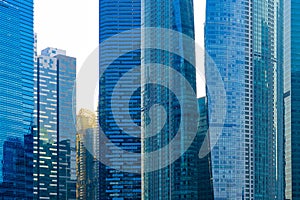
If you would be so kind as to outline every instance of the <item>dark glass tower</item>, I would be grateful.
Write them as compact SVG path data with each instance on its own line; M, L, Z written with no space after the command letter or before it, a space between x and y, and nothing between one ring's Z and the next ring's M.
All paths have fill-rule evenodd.
M135 47L140 48L140 31L136 31L135 34L120 37L112 42L107 42L114 35L136 28L140 28L141 24L141 0L100 0L99 27L100 43L106 42L106 45L100 49L100 71L103 75L100 77L99 96L99 119L100 129L113 144L122 149L129 152L134 153L134 156L129 157L118 154L117 152L107 155L103 149L106 148L113 150L112 144L103 144L107 146L100 146L100 156L110 161L113 166L106 166L100 162L99 194L102 199L141 199L141 174L127 173L116 169L126 166L139 172L141 167L139 162L140 158L140 147L141 149L140 138L141 134L140 130L134 130L127 132L125 127L132 127L132 121L138 126L140 126L140 80L140 72L136 72L132 74L132 78L127 79L121 83L123 88L115 89L118 82L124 74L132 69L140 66L140 50L132 51L120 56L120 51ZM129 108L131 119L124 118L128 111L125 99L130 99ZM125 91L131 91L132 89L137 90L129 97ZM119 57L111 63L106 63L115 56ZM134 83L133 79L139 80Z
M199 174L197 177L199 178L198 191L198 198L196 199L203 200L212 200L213 198L213 186L212 181L211 160L211 155L209 154L204 157L200 159L199 160ZM198 99L199 113L199 122L198 135L195 140L198 144L199 148L197 149L200 149L208 133L208 117L207 98L203 97ZM208 148L207 150L209 150L209 144L206 148Z
M76 199L76 153L75 146L76 142L75 105L75 90L74 90L76 75L76 59L71 57L67 56L65 51L54 48L48 48L42 51L42 55L38 57L37 64L35 70L35 102L34 151L34 194L37 199L45 198L56 199Z
M227 98L227 114L222 132L217 143L211 153L214 199L282 199L283 181L283 165L282 161L283 151L282 102L282 67L280 59L280 52L278 46L281 37L279 32L278 19L281 7L279 0L265 1L256 1L242 0L227 2L216 0L209 0L207 3L205 33L205 45L206 51L217 67L223 80ZM208 85L214 86L215 75L211 68L211 62L206 62L206 79ZM218 97L214 90L208 94L209 117L212 104L211 97Z
M252 46L253 50L253 84L254 97L253 101L254 117L254 181L254 199L283 199L283 149L283 126L282 115L283 111L282 70L282 64L279 51L281 42L280 35L281 24L278 24L278 19L281 7L279 0L274 0L266 2L255 0L253 3L252 19L253 17L253 42Z
M2 164L0 170L0 196L5 199L17 199L24 198L28 199L32 198L33 179L32 170L32 132L33 98L33 87L34 45L33 22L33 0L7 0L5 1L1 0L0 4L0 94L0 159Z
M193 111L197 110L197 105L192 103L194 96L187 92L187 88L182 79L177 79L175 74L180 74L188 84L192 90L196 91L196 76L194 63L195 59L195 48L194 43L187 42L182 38L189 37L192 41L194 37L194 23L193 0L180 1L170 0L143 0L142 10L142 31L142 124L142 134L143 138L142 145L142 183L143 189L142 198L151 200L170 199L198 199L198 168L199 161L198 156L199 148L198 144L186 145L193 131L193 125L198 124L192 120L198 118L194 115ZM156 157L150 157L146 155L154 152L158 152ZM178 37L170 35L168 36L170 32L178 34ZM188 151L183 150L189 146ZM155 107L159 109L153 111ZM182 155L177 159L177 155Z
M299 79L300 75L300 62L299 58L300 48L300 39L299 41L300 33L300 15L299 11L300 7L300 2L296 0L284 0L284 18L283 22L284 26L283 28L284 32L284 99L285 114L284 112L285 128L285 199L300 199L300 127L300 83Z

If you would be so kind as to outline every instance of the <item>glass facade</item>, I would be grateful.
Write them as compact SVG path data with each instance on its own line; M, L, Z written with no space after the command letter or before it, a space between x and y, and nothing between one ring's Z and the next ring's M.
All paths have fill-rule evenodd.
M33 143L32 138L33 97L33 83L34 45L33 22L33 0L8 0L6 1L0 1L0 85L0 104L1 108L0 117L0 158L1 162L0 173L0 196L4 199L31 199L33 196L32 187L33 189L32 158L33 160L32 147Z
M75 90L74 90L76 74L76 59L71 57L66 56L65 51L60 50L53 48L48 48L42 51L42 55L38 57L35 69L35 103L34 150L34 192L35 198L41 199L76 199L76 152L75 148L76 140L75 111L75 104L72 103L75 101Z
M227 113L222 133L217 143L213 148L211 152L212 172L213 177L214 199L253 199L254 195L254 188L253 137L253 67L251 51L252 45L252 32L251 19L252 1L246 0L241 0L229 2L214 0L208 0L206 6L205 41L205 47L207 54L211 57L219 71L224 83L227 99ZM205 64L207 85L214 86L215 74L211 70L210 63ZM219 97L216 91L208 93L208 109L210 118L211 102L211 96ZM209 119L210 123L216 119Z
M194 44L186 43L183 39L185 35L193 40L194 36L194 23L193 0L182 1L170 0L142 0L142 28L147 28L142 30L142 47L156 46L156 48L142 48L142 133L143 137L142 146L142 187L143 189L142 198L151 200L170 199L198 199L198 169L199 159L198 157L199 147L197 143L193 143L185 153L186 142L193 130L186 127L193 127L193 119L197 118L192 111L197 110L197 106L192 103L194 97L185 90L184 81L177 79L172 70L183 76L185 81L190 85L192 90L196 91L196 76L194 64L195 64L195 48ZM163 32L160 28L171 31L178 32L178 37L167 36L168 31ZM146 155L155 152L161 152L155 157L149 157ZM176 89L182 88L176 95L171 88ZM179 54L171 53L174 49L178 50ZM152 110L159 105L159 110L154 111ZM175 159L176 155L183 155L179 158ZM156 28L158 29L149 29L149 27ZM154 81L156 84L150 84Z
M283 189L282 184L283 165L282 161L283 153L283 137L282 114L283 108L282 104L283 98L283 93L282 88L283 84L281 80L282 74L280 58L278 55L278 45L280 38L278 31L280 24L278 26L278 16L280 5L278 0L268 1L269 2L257 1L253 1L253 52L254 96L253 109L254 107L254 146L255 180L254 199L283 199L282 193ZM281 163L278 164L279 159L281 159Z
M98 153L98 145L99 143L97 139L98 137L97 121L95 113L86 109L81 109L77 117L77 125L76 158L77 165L76 172L77 176L76 195L76 199L81 200L99 200L99 168L98 161L95 155Z
M300 81L299 83L300 67L299 54L300 50L299 41L300 33L299 29L300 23L300 15L299 11L300 7L300 2L295 0L284 0L284 18L283 22L284 26L284 75L284 105L285 111L284 116L285 124L284 129L285 127L285 199L300 199L300 150L299 146L300 136L300 124L299 120L300 114Z
M118 170L122 167L127 166L130 168L140 170L140 151L141 145L140 140L141 134L140 130L124 130L128 127L132 127L132 120L138 126L140 126L140 112L141 108L140 101L140 72L134 72L121 83L122 88L116 87L118 82L124 74L135 68L140 66L140 50L131 51L123 55L119 55L122 50L130 49L134 46L140 47L140 32L136 30L136 33L126 37L123 36L113 42L107 42L100 50L100 71L104 74L100 77L99 96L99 119L100 129L113 144L120 148L135 154L132 156L122 156L115 152L111 154L103 154L104 151L100 145L100 156L104 156L113 166L107 166L100 163L99 195L103 199L141 199L141 174L129 173ZM99 42L101 43L115 35L141 26L141 0L100 0L99 20L100 34ZM126 116L128 111L125 99L130 99L129 106L129 112L132 119L127 119ZM115 56L120 56L112 63L106 63ZM113 151L114 147L109 144L105 144L107 148ZM136 91L130 97L127 93L133 89Z
M230 3L216 0L208 0L207 5L205 31L205 47L208 54L214 61L222 77L227 96L227 114L223 130L218 142L211 152L214 198L219 199L283 199L283 166L282 162L283 152L283 129L281 116L283 111L282 78L282 65L280 48L277 47L281 42L280 26L278 26L281 6L280 1L276 0L270 1L257 1L239 0ZM206 62L206 74L207 84L214 85L215 74L210 69L210 63ZM209 113L211 108L211 96L217 96L217 93L208 93Z
M213 190L211 164L211 155L209 154L204 157L200 159L199 160L199 175L197 176L199 180L198 187L198 200L210 200L214 199L213 196ZM198 136L195 141L198 143L199 149L202 145L208 133L208 117L207 98L203 97L198 99L199 113L200 114L199 121ZM207 145L208 150L210 149L209 145L208 147Z

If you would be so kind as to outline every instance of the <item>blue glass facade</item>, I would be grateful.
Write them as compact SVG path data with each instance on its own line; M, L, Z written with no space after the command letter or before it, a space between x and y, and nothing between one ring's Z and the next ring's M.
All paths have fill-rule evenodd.
M122 156L117 153L103 155L103 147L100 145L100 156L105 156L105 158L111 162L113 166L106 166L100 163L99 195L103 199L141 199L141 175L119 171L118 168L126 166L139 171L141 167L139 162L141 145L140 140L141 133L140 130L131 130L129 134L125 129L132 126L132 120L138 126L140 126L140 112L141 108L140 101L140 72L134 72L131 78L122 81L121 90L115 88L118 82L125 73L136 67L140 67L140 50L129 52L123 55L119 55L119 52L125 49L130 49L134 46L140 47L140 34L138 30L137 32L127 37L121 37L113 42L109 42L100 49L100 71L104 74L100 77L99 96L99 120L100 128L109 140L115 145L125 150L136 154L130 157ZM108 39L112 36L141 26L141 0L100 0L99 20L100 34L99 42L101 43ZM126 103L124 99L130 99L129 108L131 119L124 118L128 112ZM125 92L133 89L136 91L130 97ZM115 56L120 56L111 63L107 63L109 59ZM109 150L114 148L109 144L104 144ZM104 72L105 65L109 65L105 71ZM118 119L125 119L120 121L117 124ZM134 79L139 81L134 83Z
M221 136L211 152L212 171L214 192L214 199L253 199L254 191L254 185L253 140L253 87L253 68L251 51L252 47L252 32L251 19L252 1L246 0L240 0L232 2L228 2L217 0L208 0L206 7L205 40L205 48L208 55L212 58L222 77L227 97L227 113ZM214 85L215 78L210 66L206 63L205 68L207 85ZM210 118L211 106L211 96L219 97L216 89L208 94L208 109Z
M23 198L32 199L33 177L32 172L33 168L32 161L32 131L33 101L33 81L34 45L33 22L33 0L18 1L6 0L8 1L0 1L0 81L0 104L1 108L0 117L0 159L2 164L0 171L0 196L5 199L10 199Z
M212 200L213 198L213 190L211 160L211 155L209 154L204 157L200 159L199 160L199 175L197 176L199 180L198 187L198 200ZM199 113L200 114L199 118L198 139L199 137L198 141L196 136L196 142L197 142L199 146L198 150L201 147L208 133L208 115L207 98L203 97L198 99ZM209 150L209 144L206 149Z
M42 55L38 57L35 69L35 101L34 152L34 194L36 199L76 199L76 151L75 147L76 141L75 106L75 92L74 87L76 76L76 59L65 55L65 51L60 50L53 48L48 48L42 51Z
M254 199L283 199L283 182L282 178L283 172L283 126L282 115L283 111L282 70L282 65L278 49L281 41L278 31L282 26L278 23L279 9L281 9L279 0L265 2L259 1L253 1L253 51L254 89L254 148L255 180Z
M283 22L284 26L283 28L284 32L284 101L285 114L284 112L285 127L285 199L300 199L300 153L299 148L300 134L299 130L300 126L299 120L300 114L299 110L300 106L300 82L299 84L300 66L299 56L300 48L299 43L300 31L299 27L300 23L300 15L299 11L300 7L300 2L295 0L284 0L284 18Z
M228 2L216 0L207 1L205 32L205 47L208 54L214 61L222 77L227 97L227 113L222 133L219 138L211 153L214 199L283 199L283 137L282 114L283 110L282 79L282 65L280 48L281 36L279 20L281 6L280 1L253 1L243 0ZM210 63L206 62L206 77L208 85L214 85L215 74L210 69ZM211 96L219 96L214 91L208 94L209 116L211 108Z
M177 79L172 70L176 71L176 73L181 74L191 87L191 90L196 91L196 76L194 64L195 56L195 49L194 44L186 43L183 39L185 35L193 40L194 36L194 23L193 0L182 1L170 0L142 0L142 29L142 46L147 47L142 49L142 133L143 137L142 144L142 186L143 190L142 197L144 199L156 200L165 199L198 199L198 180L199 161L198 154L200 147L196 142L189 146L188 150L184 152L186 141L190 139L189 136L193 130L186 127L193 127L193 119L198 117L193 115L193 111L197 110L197 106L192 103L193 96L186 92L184 84L181 79ZM160 28L179 33L178 37L167 36L168 31L163 32ZM156 157L147 157L153 152L159 152ZM172 88L182 88L176 95ZM159 109L154 112L151 110L159 104ZM179 54L171 53L174 49L178 50ZM177 155L182 155L179 159L173 159ZM157 84L150 84L154 81Z

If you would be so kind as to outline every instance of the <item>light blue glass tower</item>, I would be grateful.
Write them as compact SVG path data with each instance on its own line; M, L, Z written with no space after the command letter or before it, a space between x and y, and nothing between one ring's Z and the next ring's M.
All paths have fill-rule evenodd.
M164 199L198 199L198 181L199 157L198 159L199 146L196 142L191 144L186 152L184 152L185 144L193 130L186 128L197 124L193 124L193 119L198 117L193 115L192 111L197 110L197 106L190 102L194 97L186 92L186 88L182 81L176 78L172 70L176 71L175 73L181 74L195 92L196 90L196 76L194 64L195 57L195 45L183 40L183 34L193 40L194 36L194 23L193 0L180 1L172 0L143 0L142 9L142 27L145 28L142 32L142 53L142 133L143 137L142 144L142 177L143 199L157 200ZM165 36L172 31L176 32L180 37ZM152 107L159 104L159 109L152 113ZM159 152L156 157L147 157L153 152ZM179 136L179 140L170 146L171 141ZM180 158L172 160L176 154L183 154ZM179 54L171 53L174 49L178 50ZM176 94L174 92L173 87L180 91ZM184 106L190 105L189 109ZM189 62L184 60L189 58ZM152 48L146 48L152 45ZM158 82L155 84L151 81Z
M67 56L65 51L54 48L48 48L42 51L42 55L37 58L37 64L35 68L35 103L34 150L34 198L39 199L76 199L76 129L75 104L76 101L74 88L76 76L76 59L72 57Z
M207 5L205 31L205 50L215 63L222 77L227 97L227 114L222 132L217 143L213 148L211 153L214 199L283 199L283 194L283 129L281 116L283 107L282 102L282 68L278 46L281 37L278 24L281 6L278 0L264 2L258 1L241 0L230 2L215 0L208 0ZM214 75L209 62L206 62L206 74L207 84L211 86L215 84ZM208 105L210 113L212 103L217 103L210 101L211 96L219 96L214 91L208 94Z
M2 164L0 168L0 196L5 199L20 199L25 198L30 200L33 196L33 192L32 133L33 99L33 87L34 45L33 22L33 0L7 0L5 1L1 0L0 4L0 94L0 159Z
M100 71L104 74L100 77L99 96L99 119L100 129L113 144L126 151L134 153L131 157L122 156L117 153L109 154L104 154L104 146L99 146L100 155L111 162L113 166L106 166L100 162L99 183L99 194L101 199L141 199L141 174L129 173L118 170L118 167L128 166L139 171L141 167L139 162L141 145L140 140L141 132L138 130L128 133L124 128L132 125L132 120L136 125L140 126L140 112L141 108L140 101L140 81L133 83L133 79L140 80L140 73L136 71L129 80L123 81L121 90L115 89L118 82L124 74L132 69L140 66L140 50L131 51L123 55L119 55L122 50L131 49L132 46L140 47L140 32L136 30L135 34L120 37L112 42L107 42L114 35L137 28L141 27L141 0L100 0L99 20L99 42L107 44L100 49ZM129 111L131 119L124 118L127 112L124 99L131 99L129 105ZM117 56L119 57L111 63L107 63L109 59ZM136 90L133 94L127 95L126 92L132 89ZM114 149L110 144L104 144L109 149ZM125 119L120 125L115 121ZM108 68L104 71L104 70L108 64Z
M300 199L300 146L299 148L300 140L300 124L299 120L300 114L299 107L300 109L300 84L299 80L300 70L300 63L299 58L300 48L299 44L300 28L299 29L300 21L300 15L299 10L300 6L300 2L295 0L284 0L284 16L283 20L284 28L283 26L284 34L284 47L283 45L284 53L284 102L285 114L284 112L285 128L285 199Z

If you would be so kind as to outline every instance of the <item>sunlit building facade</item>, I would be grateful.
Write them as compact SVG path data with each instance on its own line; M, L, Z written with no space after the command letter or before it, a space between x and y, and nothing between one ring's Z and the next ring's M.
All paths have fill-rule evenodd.
M98 135L97 121L95 113L91 111L82 108L77 116L77 125L76 148L76 173L77 177L76 192L76 199L81 200L89 199L90 200L99 200L99 162L96 156L99 148Z

